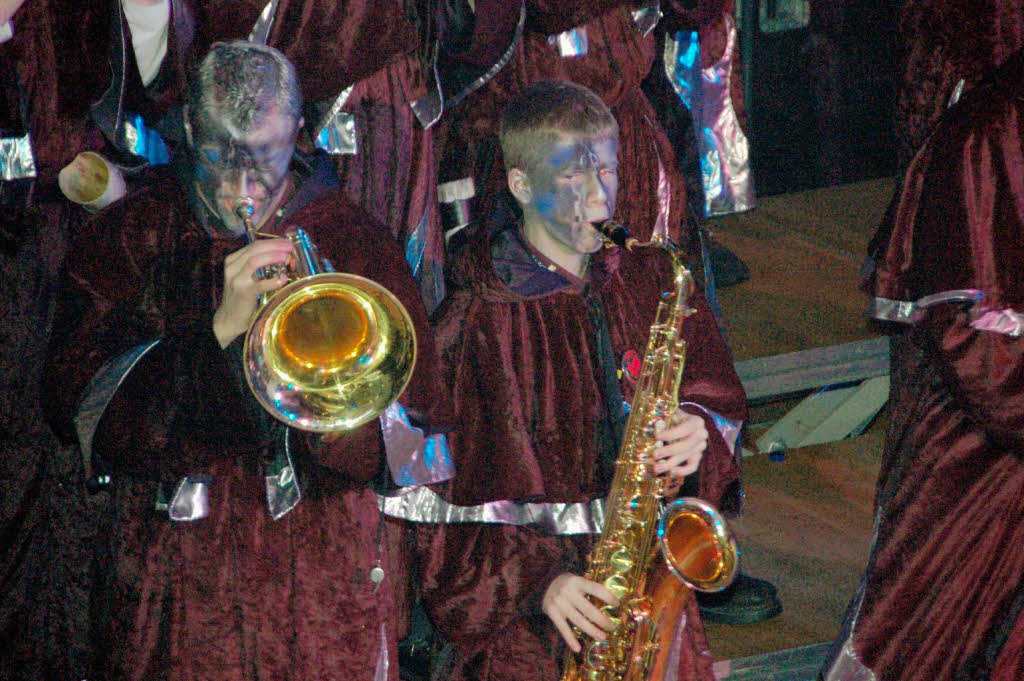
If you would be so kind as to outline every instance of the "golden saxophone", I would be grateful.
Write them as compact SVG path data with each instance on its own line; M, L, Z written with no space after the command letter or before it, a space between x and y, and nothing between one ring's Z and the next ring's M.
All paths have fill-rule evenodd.
M668 667L674 658L671 648L692 590L717 591L729 586L738 570L739 549L724 519L714 507L699 499L685 497L664 505L664 481L651 473L649 459L657 442L656 423L667 423L678 407L686 344L681 335L683 320L695 311L687 303L695 285L677 246L668 239L658 237L644 244L632 238L624 227L610 220L596 226L606 239L626 250L653 247L665 251L671 257L675 289L663 295L646 349L607 502L605 524L584 576L603 585L618 597L621 605L600 608L616 625L603 642L584 638L581 654L568 653L563 668L562 681L650 681L676 677Z

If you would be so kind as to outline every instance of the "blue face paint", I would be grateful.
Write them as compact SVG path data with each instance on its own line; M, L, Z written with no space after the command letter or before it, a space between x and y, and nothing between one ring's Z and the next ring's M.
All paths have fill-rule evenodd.
M549 153L527 173L530 190L530 199L523 207L526 220L543 227L551 239L563 249L580 254L592 253L600 249L604 241L591 225L612 217L617 195L618 142L616 137L586 138L567 134L553 145Z
M274 110L260 124L243 134L230 132L215 121L205 121L204 125L195 129L193 143L193 167L194 179L199 190L227 228L240 232L244 227L234 211L239 199L248 198L254 202L253 219L256 224L260 223L270 205L274 202L286 183L298 127L293 119Z

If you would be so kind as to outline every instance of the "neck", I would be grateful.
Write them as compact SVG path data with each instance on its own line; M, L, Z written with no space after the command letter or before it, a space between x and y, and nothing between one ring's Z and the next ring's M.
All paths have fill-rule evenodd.
M524 217L523 234L527 241L540 253L563 269L578 278L582 278L589 261L589 254L581 253L554 239L543 225L528 217Z

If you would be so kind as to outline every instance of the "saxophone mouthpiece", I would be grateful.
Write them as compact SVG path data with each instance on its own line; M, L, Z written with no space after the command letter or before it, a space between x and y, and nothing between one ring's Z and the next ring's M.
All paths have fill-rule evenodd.
M632 251L634 247L640 243L637 239L633 238L627 228L614 220L609 219L594 225L595 229L599 231L606 240L625 250Z

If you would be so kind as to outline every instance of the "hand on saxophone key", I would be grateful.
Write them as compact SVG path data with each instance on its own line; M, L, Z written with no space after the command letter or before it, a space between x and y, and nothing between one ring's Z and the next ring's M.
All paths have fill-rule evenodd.
M259 279L258 272L263 268L277 264L287 263L294 253L294 247L288 239L276 238L258 240L228 255L224 263L224 289L221 303L213 317L213 330L222 348L247 331L260 295L276 290L287 283L287 275L283 273L268 279Z
M677 409L670 422L660 429L655 426L655 433L659 443L652 456L652 470L657 475L667 475L680 480L696 471L707 447L708 432L703 418Z
M605 640L605 632L611 631L615 625L592 601L588 596L616 607L620 602L607 588L600 584L570 573L563 573L554 579L545 592L542 602L542 610L551 620L571 650L578 653L582 648L572 629L573 625L583 633L596 640Z

